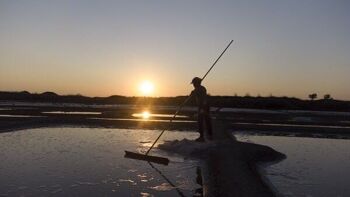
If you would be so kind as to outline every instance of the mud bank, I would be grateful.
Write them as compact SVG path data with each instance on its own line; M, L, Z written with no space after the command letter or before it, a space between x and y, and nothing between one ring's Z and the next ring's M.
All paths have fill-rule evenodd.
M261 176L258 172L258 164L266 162L277 162L286 158L285 154L275 151L271 147L249 143L239 142L234 139L221 127L217 124L214 137L215 140L207 143L202 143L186 140L167 142L159 146L159 148L167 151L176 153L188 157L196 158L200 159L203 184L203 195L211 197L214 196L228 196L251 197L274 196L276 195L268 185L263 181Z
M159 148L167 151L176 153L188 157L200 159L203 182L203 192L204 196L261 196L275 196L274 192L265 184L257 170L257 164L264 162L277 162L287 157L283 154L276 151L271 148L266 146L229 140L221 140L207 143L207 144L190 141L185 139L180 141L166 142L165 144L159 145Z

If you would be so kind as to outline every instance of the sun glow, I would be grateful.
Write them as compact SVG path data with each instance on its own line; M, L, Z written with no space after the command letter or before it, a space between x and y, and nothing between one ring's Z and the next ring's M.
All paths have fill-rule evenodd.
M152 94L154 90L154 86L152 82L145 80L147 81L144 81L140 84L139 89L142 94L146 96Z
M145 120L150 118L151 117L151 113L148 111L144 111L141 113L136 113L131 115L134 117L145 119Z
M149 119L150 117L150 113L148 111L144 111L142 114L142 118L145 119Z

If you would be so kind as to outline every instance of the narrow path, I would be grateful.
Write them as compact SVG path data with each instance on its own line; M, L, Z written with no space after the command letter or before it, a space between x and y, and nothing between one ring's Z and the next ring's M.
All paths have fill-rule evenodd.
M215 148L209 149L206 155L204 156L201 168L203 180L203 192L204 196L213 197L213 196L248 197L254 197L275 196L272 190L263 182L261 177L257 170L257 162L268 162L277 161L285 158L285 155L276 151L271 148L266 146L240 142L236 141L226 128L224 123L219 121L214 121L214 141L218 144Z

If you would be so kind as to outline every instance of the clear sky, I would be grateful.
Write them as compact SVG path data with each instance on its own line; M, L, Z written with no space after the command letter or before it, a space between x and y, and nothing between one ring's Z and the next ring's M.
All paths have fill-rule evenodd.
M116 1L62 0L53 1L27 0L0 0L0 91L18 91L27 90L31 92L53 91L62 94L81 94L89 96L106 96L115 94L130 96L142 94L138 87L142 81L148 80L154 84L153 96L172 96L188 94L192 88L189 83L194 76L203 76L207 70L232 38L235 42L204 81L209 93L213 95L237 95L286 96L306 98L308 94L315 92L321 96L328 93L337 99L350 100L350 0L301 0L291 1L283 0L199 1L179 0Z

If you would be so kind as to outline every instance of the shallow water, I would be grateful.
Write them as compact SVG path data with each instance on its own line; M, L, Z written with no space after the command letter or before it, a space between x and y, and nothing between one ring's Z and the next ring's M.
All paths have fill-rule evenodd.
M16 107L26 106L37 107L69 107L104 108L127 109L139 109L140 106L125 104L89 104L67 103L50 103L30 102L26 102L4 101L0 101L0 107L5 107L9 106ZM288 114L295 115L299 114L332 116L350 116L350 112L326 111L318 111L296 110L270 110L260 109L238 108L220 108L220 112L234 112L253 113L276 114ZM176 110L179 106L170 106L162 105L160 106L153 106L154 109L167 110ZM184 106L181 111L189 111L196 112L198 109L195 107L188 106ZM211 111L215 111L219 108L211 107Z
M321 128L341 128L345 129L346 128L350 128L349 126L331 126L319 125L311 124L313 125L309 124L288 124L272 123L238 123L240 122L234 124L243 125L254 125L271 126L281 126L298 127L304 127Z
M155 169L146 162L124 158L124 150L145 152L160 132L156 130L105 129L75 128L43 128L39 129L30 129L14 132L0 134L0 142L1 146L0 153L0 196L86 196L178 196L180 192L187 196L193 195L194 189L201 187L195 183L197 161L184 159L176 154L169 154L156 148L150 154L168 157L171 161L168 166L154 164ZM186 138L191 139L196 138L198 134L193 132L172 132L165 133L160 141ZM175 188L158 173L160 172L176 186Z
M38 117L44 117L46 116L41 116L27 115L19 115L5 114L0 114L0 117L5 117L6 119L6 117L21 118L32 118L35 117L33 118Z
M0 108L0 112L1 111L13 110L11 108Z
M134 117L141 118L145 119L155 117L164 118L173 118L174 114L156 114L150 113L145 115L145 113L135 113L131 115ZM176 115L177 118L188 118L188 116L182 115ZM146 115L146 118L145 117Z
M168 122L171 120L154 119L149 119L133 118L88 118L94 120L94 119L97 120L111 120L124 121L128 121L145 122ZM172 122L181 123L192 123L197 121L189 120L172 120Z
M350 140L335 139L292 137L269 136L249 135L245 135L241 133L235 133L236 138L240 141L251 142L269 146L287 155L287 159L273 165L264 168L264 173L267 178L278 191L285 196L315 196L319 197L340 196L350 196L350 189L349 185L350 181Z
M73 114L78 115L99 115L103 113L99 112L95 112L79 111L50 111L48 112L42 112L40 113L47 114L70 114L75 115Z

